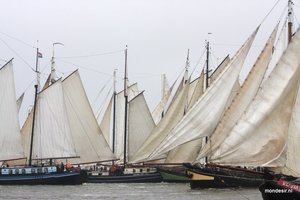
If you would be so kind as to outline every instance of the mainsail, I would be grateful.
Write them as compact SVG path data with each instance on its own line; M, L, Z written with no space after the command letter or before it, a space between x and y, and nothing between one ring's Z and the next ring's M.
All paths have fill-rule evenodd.
M134 162L147 160L147 158L150 154L166 135L180 120L184 114L186 107L186 101L189 89L189 83L185 84L182 80L181 84L182 89L176 92L173 102L170 106L164 117L165 118L162 118L158 125L154 128L149 136L133 157L131 161Z
M125 104L124 91L120 91L116 96L116 117L115 115L116 121L116 126L115 145L115 152L114 152L117 158L121 159L123 158L124 148L124 130L125 124L124 126L125 108ZM139 89L138 91L137 83L135 83L128 87L128 97L129 101L139 94Z
M15 85L14 80L12 60L11 60L3 66L0 70L0 111L1 109L0 116L0 143L1 145L0 160L7 160L20 158L24 158L23 149L21 143L21 137L19 124L17 104L16 102Z
M70 125L68 120L64 98L62 83L61 78L44 90L39 93L38 96L36 112L36 117L33 142L33 151L32 156L37 159L42 158L69 157L76 156L75 150L71 135Z
M259 91L255 98L224 142L212 156L211 161L217 163L229 165L263 166L276 167L286 165L281 161L287 144L292 146L288 148L288 158L296 158L292 155L298 151L294 149L293 145L298 143L298 141L294 141L287 142L287 138L291 139L298 137L296 132L297 128L295 123L297 119L298 106L296 102L296 96L298 92L300 75L300 34L298 29L292 41L274 69ZM290 163L295 163L295 159L293 162L287 162L290 168L295 167ZM299 170L296 167L295 171Z
M164 153L176 147L177 146L193 140L198 139L205 136L209 136L213 131L222 115L227 105L227 101L236 82L238 80L239 74L245 59L258 30L258 27L254 32L232 59L220 76L215 81L201 97L189 111L169 134L165 137L152 153L151 157Z
M222 143L225 139L230 131L234 126L248 106L252 101L252 100L256 95L258 91L265 74L271 58L273 49L273 45L276 37L278 27L277 25L272 33L260 55L252 68L238 93L235 97L229 108L227 109L219 123L214 132L207 143L201 151L199 158L204 157L215 151Z
M180 145L169 152L165 161L167 163L189 163L194 162L198 155L203 143L203 138L201 138L186 143L181 145ZM204 93L204 69L203 69L200 75L200 77L191 83L190 82L189 94L192 93L191 97L189 97L189 101L188 108L190 109ZM215 80L222 72L222 71L226 69L225 66L226 67L230 60L229 56L227 56L220 64L215 70L211 76L210 77L210 83L212 84ZM231 96L235 96L232 94L236 94L236 91L235 86L233 90Z
M141 93L136 96L130 101L129 100L128 121L128 156L128 160L132 160L131 159L134 154L140 147L149 135L155 126L153 119L145 99L145 98L142 91Z
M67 115L70 127L72 139L73 140L77 156L81 157L77 159L72 159L72 163L79 163L108 160L111 160L115 158L101 131L99 127L96 119L94 115L85 92L80 76L77 70L63 80L62 84L63 88L64 100L66 108Z

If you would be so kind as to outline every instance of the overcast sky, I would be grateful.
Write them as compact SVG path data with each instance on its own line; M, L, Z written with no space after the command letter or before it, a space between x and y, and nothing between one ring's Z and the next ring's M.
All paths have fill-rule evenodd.
M232 56L240 46L262 21L278 0L119 0L0 0L1 5L0 20L0 65L4 65L5 61L14 57L14 67L17 96L26 91L25 102L21 112L21 124L24 119L29 106L33 101L33 82L35 74L29 67L35 68L35 59L37 42L43 57L40 62L40 67L43 71L41 79L45 80L50 70L50 61L52 54L52 43L57 42L63 43L64 46L55 46L56 60L58 75L64 77L74 70L78 68L84 83L85 88L92 105L95 106L95 98L103 86L108 85L102 93L102 100L107 94L107 90L111 87L113 70L118 68L118 90L123 86L122 80L124 69L124 49L128 44L128 56L129 78L131 83L138 82L140 90L146 90L145 94L151 110L160 99L161 74L166 74L171 84L184 68L187 51L190 48L190 72L194 69L205 49L205 40L209 39L211 46L212 69L228 54ZM255 43L250 57L241 75L242 79L253 64L254 58L262 48L265 41L287 5L287 0L281 0L264 22ZM296 17L295 21L298 26L300 0L294 0ZM204 56L194 71L195 76L200 73L204 60ZM208 38L208 32L212 33Z

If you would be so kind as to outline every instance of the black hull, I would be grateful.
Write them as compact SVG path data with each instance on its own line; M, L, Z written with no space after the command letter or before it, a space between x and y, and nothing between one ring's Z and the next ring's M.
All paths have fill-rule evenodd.
M260 191L264 200L299 200L300 198L300 185L298 184L292 183L287 181L287 187L282 186L277 183L277 181L273 180L268 180L264 182L259 188ZM298 191L295 190L295 188L298 188Z
M190 178L190 185L191 189L214 188L234 188L238 187L251 188L258 188L262 184L264 180L262 175L249 172L235 170L233 169L223 169L217 168L219 169L211 168L201 168L190 166L187 170L188 175Z
M78 185L83 183L86 182L87 177L87 173L84 171L80 172L68 172L54 173L44 174L24 175L0 175L0 185Z
M134 174L114 175L89 175L87 179L87 183L157 183L162 182L162 178L159 172L154 172L156 173L138 174Z

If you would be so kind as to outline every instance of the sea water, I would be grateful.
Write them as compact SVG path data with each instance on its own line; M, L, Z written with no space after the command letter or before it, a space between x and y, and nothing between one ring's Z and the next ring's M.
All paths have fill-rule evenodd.
M192 190L190 189L189 184L167 183L149 183L135 184L132 183L128 184L86 184L74 186L51 186L47 185L31 186L0 186L0 199L46 199L44 200L53 199L61 200L65 199L78 200L86 199L91 200L95 199L106 200L153 200L157 199L164 200L235 200L258 200L262 199L261 195L258 189L214 189Z

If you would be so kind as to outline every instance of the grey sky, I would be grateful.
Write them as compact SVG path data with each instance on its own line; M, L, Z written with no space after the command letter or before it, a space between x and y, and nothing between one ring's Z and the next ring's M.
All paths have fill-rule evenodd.
M111 77L114 69L118 68L118 90L123 86L122 79L124 69L124 53L119 51L128 46L128 56L129 78L131 83L138 82L140 90L145 90L146 98L151 108L158 102L160 95L160 74L166 74L169 82L173 82L182 70L185 64L187 49L191 50L190 65L192 70L203 52L206 38L208 40L208 32L213 33L209 37L212 47L212 64L215 65L228 54L233 54L263 19L278 0L105 0L0 0L1 5L0 20L1 27L0 32L0 64L4 65L4 61L14 57L14 67L17 96L26 90L25 103L21 112L21 121L23 121L29 106L33 100L33 84L30 85L35 75L28 65L35 68L35 49L11 38L6 35L19 39L32 46L38 45L43 56L40 66L43 70L42 81L50 71L50 62L53 42L61 42L66 46L57 46L55 50L58 75L65 76L78 67L88 95L92 104L99 90L107 83L109 88L112 83ZM267 37L271 32L287 4L287 0L281 0L262 26L245 68L241 75L243 78L249 69ZM299 19L300 0L294 0L296 17ZM111 54L77 58L58 58L99 54L116 52ZM200 62L194 73L199 74L204 62ZM105 96L108 93L104 91L101 95ZM10 48L4 45L3 40Z

